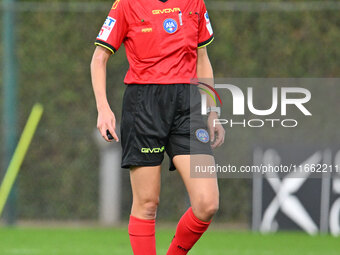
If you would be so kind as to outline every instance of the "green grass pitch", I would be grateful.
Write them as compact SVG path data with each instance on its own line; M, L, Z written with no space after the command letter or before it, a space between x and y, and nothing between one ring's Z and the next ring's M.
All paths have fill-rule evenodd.
M121 229L81 228L77 229L67 228L0 228L0 254L3 255L111 255L123 255L132 254L129 244L129 240L126 229ZM292 233L286 232L268 235L253 234L249 232L213 230L209 230L189 253L193 255L340 255L340 238L332 237L328 235L320 236L309 236L303 233ZM165 255L174 230L164 229L162 228L157 230L157 255Z

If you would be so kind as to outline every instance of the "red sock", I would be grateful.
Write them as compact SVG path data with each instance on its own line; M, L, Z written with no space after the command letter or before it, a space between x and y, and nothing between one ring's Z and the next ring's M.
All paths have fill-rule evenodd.
M186 255L189 251L207 229L211 222L204 222L198 219L193 213L191 206L180 220L177 226L176 232L168 251L166 255Z
M134 255L156 255L155 228L155 220L146 220L137 218L131 215L130 218L128 229L130 240L131 245Z

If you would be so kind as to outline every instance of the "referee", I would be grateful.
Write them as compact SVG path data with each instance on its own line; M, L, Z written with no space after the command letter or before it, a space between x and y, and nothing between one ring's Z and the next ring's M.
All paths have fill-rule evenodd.
M109 57L124 43L129 66L124 82L127 85L123 100L121 127L122 168L130 169L130 178L133 196L133 200L128 229L132 250L135 255L155 255L155 222L160 190L161 164L166 151L171 161L169 170L177 170L182 178L190 198L191 206L180 219L174 236L171 242L167 255L181 255L187 253L207 229L219 205L219 192L216 178L190 178L190 163L193 159L203 165L215 165L211 150L223 143L225 132L221 125L213 126L213 120L219 117L216 112L210 110L207 123L203 121L201 114L201 95L198 87L190 84L193 79L202 78L213 80L213 73L206 48L214 39L211 23L203 0L117 0L113 5L105 22L100 31L95 43L96 47L91 64L92 83L98 112L97 126L104 139L109 142L112 140L119 141L115 128L116 119L108 103L106 92L106 68ZM213 109L213 101L210 97L207 104Z

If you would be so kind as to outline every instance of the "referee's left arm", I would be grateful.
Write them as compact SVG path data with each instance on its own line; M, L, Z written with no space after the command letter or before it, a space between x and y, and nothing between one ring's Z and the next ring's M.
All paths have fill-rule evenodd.
M197 76L199 79L202 78L205 80L208 79L210 84L208 85L214 86L213 81L213 70L208 56L206 47L202 47L197 49ZM225 131L221 124L216 124L214 127L214 120L219 118L217 113L213 111L209 113L208 121L208 125L211 142L211 147L214 148L221 146L224 142L225 135ZM215 106L215 104L212 99L211 97L207 97L207 102L208 106Z

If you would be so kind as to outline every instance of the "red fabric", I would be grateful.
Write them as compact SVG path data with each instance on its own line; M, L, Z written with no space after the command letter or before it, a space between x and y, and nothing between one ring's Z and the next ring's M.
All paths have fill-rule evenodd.
M168 251L166 255L184 255L188 253L188 252L199 239L202 235L208 228L211 222L204 222L198 219L192 212L192 208L190 207L180 220L177 227L176 232Z
M124 81L127 84L163 84L190 83L191 79L196 78L197 47L202 47L210 43L213 39L213 31L211 27L211 23L203 0L173 0L164 2L157 0L117 0L113 6L98 36L95 44L106 48L115 53L124 42L124 44L128 61L130 66Z
M132 250L134 255L156 255L155 228L155 220L146 220L137 218L131 215L128 228Z

